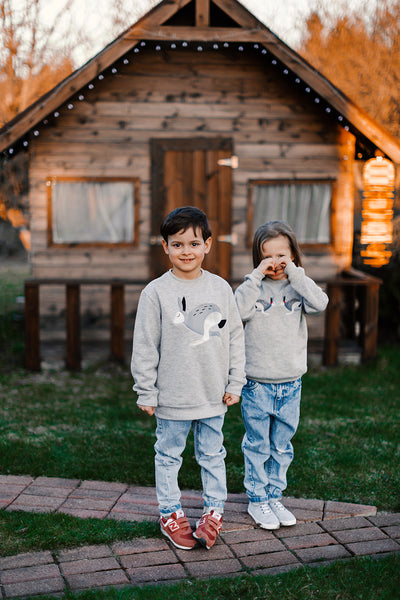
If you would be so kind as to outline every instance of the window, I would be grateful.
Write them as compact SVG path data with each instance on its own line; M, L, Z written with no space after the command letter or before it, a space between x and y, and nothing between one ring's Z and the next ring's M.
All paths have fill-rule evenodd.
M250 181L250 212L249 225L251 229L249 238L251 238L258 227L269 220L280 220L288 222L294 230L297 238L301 244L328 244L331 240L331 229L330 225L331 217L332 181L290 181L286 182L264 181Z
M79 244L86 245L95 244L100 245L133 244L137 242L137 220L136 215L138 204L138 179L103 178L83 179L52 178L47 180L48 192L49 245Z

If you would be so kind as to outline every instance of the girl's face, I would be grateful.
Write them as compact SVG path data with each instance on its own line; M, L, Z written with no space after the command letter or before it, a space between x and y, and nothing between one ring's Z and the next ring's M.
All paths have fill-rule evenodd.
M287 264L293 260L293 257L290 245L289 240L285 235L281 235L269 239L262 243L261 249L263 260L262 262L264 274L274 280L280 280L288 278L284 271Z

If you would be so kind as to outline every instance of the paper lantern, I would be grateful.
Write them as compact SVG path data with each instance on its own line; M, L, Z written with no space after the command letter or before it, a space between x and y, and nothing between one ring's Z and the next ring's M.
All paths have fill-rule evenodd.
M372 266L379 267L389 262L392 252L386 247L392 243L393 227L393 209L395 182L395 171L393 163L381 156L366 161L363 171L363 179L364 191L362 211L361 238L361 244L366 247L360 251L364 263Z

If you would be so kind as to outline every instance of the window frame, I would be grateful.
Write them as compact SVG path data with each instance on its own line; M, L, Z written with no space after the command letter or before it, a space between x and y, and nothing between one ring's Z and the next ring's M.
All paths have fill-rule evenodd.
M95 176L91 177L64 177L52 176L46 178L47 194L47 236L48 246L54 248L75 248L92 247L103 248L126 247L136 247L139 243L139 188L140 180L136 177L99 177ZM114 183L126 182L132 184L134 196L133 207L133 241L110 242L98 241L72 242L53 242L53 222L52 187L55 182L78 183L97 183L99 182Z
M248 197L247 220L248 227L247 246L251 249L253 242L253 238L254 234L253 227L254 210L253 191L256 186L267 185L300 185L323 184L327 184L331 186L331 200L329 226L329 242L299 242L300 247L312 251L331 250L334 246L334 235L333 218L335 210L335 189L336 179L327 177L320 179L256 179L248 181Z

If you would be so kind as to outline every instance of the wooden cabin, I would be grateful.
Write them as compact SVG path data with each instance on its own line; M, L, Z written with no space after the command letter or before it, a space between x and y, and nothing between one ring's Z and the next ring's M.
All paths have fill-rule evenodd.
M192 204L204 209L209 218L213 233L213 248L205 266L236 285L251 268L251 238L257 226L275 217L289 221L295 229L304 251L306 272L333 293L326 325L324 316L310 323L310 338L325 340L325 363L332 364L337 358L341 304L344 297L359 306L358 289L364 294L361 333L364 359L376 352L377 281L349 272L352 263L354 198L360 191L360 168L378 150L395 164L400 162L400 143L275 35L236 0L163 0L107 47L0 130L0 150L7 159L22 151L28 153L30 190L31 277L26 286L27 368L40 368L39 335L46 335L46 321L54 334L56 318L64 317L67 331L67 367L80 368L80 328L111 316L111 352L116 358L124 358L124 341L130 337L137 299L143 285L169 267L160 244L159 227L164 216L176 206Z

